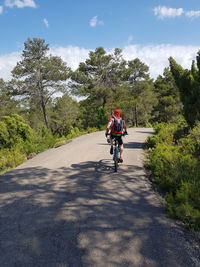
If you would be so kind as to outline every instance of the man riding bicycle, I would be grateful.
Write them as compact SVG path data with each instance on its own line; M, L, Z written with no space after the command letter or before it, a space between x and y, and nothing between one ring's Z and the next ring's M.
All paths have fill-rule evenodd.
M111 145L110 152L111 156L113 153L113 139L116 138L120 146L120 158L119 160L122 164L123 160L122 156L123 152L123 144L122 135L128 134L125 122L121 117L121 112L119 109L115 109L117 110L114 110L114 113L111 118L110 118L107 126L105 136L106 134L106 138L109 133L110 135L110 141ZM124 133L123 131L124 129Z

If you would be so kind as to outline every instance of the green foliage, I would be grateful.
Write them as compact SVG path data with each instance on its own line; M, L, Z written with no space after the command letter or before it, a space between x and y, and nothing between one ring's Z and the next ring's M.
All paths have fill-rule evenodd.
M164 193L166 202L166 207L170 215L180 219L188 226L200 232L200 167L198 155L199 151L199 142L200 124L198 123L194 129L193 129L186 135L181 134L176 141L174 137L177 129L174 125L160 124L156 128L157 135L148 139L148 145L151 149L149 151L146 166L151 169L152 175L152 179ZM166 134L168 130L170 134Z
M70 131L70 127L75 125L77 121L79 113L79 106L77 102L71 98L68 94L64 94L63 96L55 99L51 116L50 125L50 127L53 133L62 136L66 136Z
M9 142L9 134L6 123L2 121L0 121L0 148L2 148L6 147Z
M45 44L45 40L37 38L32 39L28 39L24 44L24 50L22 54L22 59L15 67L12 72L13 75L16 80L13 80L13 88L16 88L15 91L16 94L23 96L30 108L34 102L34 104L41 109L43 116L44 122L47 128L49 127L47 112L47 105L51 100L53 95L57 92L61 92L65 91L65 86L63 82L69 77L70 70L62 60L61 58L52 55L46 56L49 49L48 45Z
M39 153L54 146L56 140L51 131L45 127L43 126L40 132L39 133L35 132L34 133L31 140L24 142L24 152L28 155L32 153Z
M12 168L20 164L26 159L29 154L33 153L38 153L47 149L54 146L55 139L51 132L45 127L42 128L40 134L33 131L29 125L24 122L23 118L16 114L9 116L4 116L0 122L0 170L1 172L7 169Z
M17 144L12 147L13 148L7 149L0 149L0 173L9 169L15 167L20 164L26 159L26 155L24 154L22 146L19 144Z
M86 99L81 102L80 106L82 113L83 126L86 127L94 126L100 128L105 124L108 117L115 108L117 107L123 110L125 115L124 118L132 124L138 125L139 124L144 125L148 123L152 113L153 106L156 100L153 91L153 83L150 79L148 72L149 68L137 58L130 61L125 61L122 56L122 53L120 49L115 49L114 53L108 54L102 47L98 47L95 51L89 53L89 58L84 62L80 63L79 67L76 71L72 73L70 86L74 94L86 97Z
M193 60L191 69L192 70L184 69L179 65L176 62L172 57L169 58L170 66L170 68L178 88L179 88L181 100L183 104L184 115L187 122L191 127L194 126L195 122L199 120L200 120L200 114L199 110L200 104L200 68L199 70L200 64L200 51L199 51L197 56L196 65L194 61Z
M33 136L33 132L29 125L27 125L19 115L15 114L14 114L10 116L4 116L0 122L0 127L1 125L0 132L0 148L10 148L14 146L16 144L25 141L31 140L32 136Z
M20 108L18 106L19 100L15 100L12 96L12 95L9 89L9 84L8 82L4 82L3 79L0 79L0 118L3 116L7 115L11 115L13 113L19 112L20 110Z
M156 125L155 126L154 128L157 134L158 135L153 136L149 136L147 139L146 144L145 146L148 148L155 148L157 144L161 144L165 143L168 145L173 145L175 140L174 139L174 135L178 128L178 126L179 125L175 124L160 123Z
M71 126L69 127L69 131L67 135L62 137L58 137L52 134L52 132L44 126L40 127L37 132L33 131L29 125L25 123L23 119L18 114L14 114L10 116L4 116L0 124L0 172L6 171L8 169L15 167L23 162L27 158L32 154L36 154L41 152L49 148L55 147L65 140L69 140L80 135L97 131L97 128L88 128L84 130L79 130L79 128Z
M154 84L155 86L154 92L156 93L158 101L156 107L155 105L154 110L153 112L154 116L152 119L153 121L160 122L175 123L180 115L182 114L182 104L180 100L179 90L178 89L172 74L168 68L165 68L164 71L163 76L159 75Z
M185 225L197 231L199 231L200 227L200 209L199 211L200 203L200 189L199 191L200 185L198 184L197 186L197 181L194 183L182 182L176 192L172 194L172 192L166 194L166 206L168 211L170 215L176 218L178 218L184 221ZM198 178L200 178L200 174L198 172Z
M200 155L200 121L198 121L193 129L190 130L189 135L190 136L188 136L192 143L194 144L195 148L196 155L199 157Z

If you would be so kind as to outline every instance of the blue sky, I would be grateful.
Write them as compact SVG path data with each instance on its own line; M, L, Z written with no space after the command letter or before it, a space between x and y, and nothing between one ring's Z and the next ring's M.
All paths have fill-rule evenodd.
M27 38L35 37L45 39L50 46L52 52L62 57L72 68L76 68L79 62L85 60L89 50L92 50L99 46L103 46L108 52L117 47L122 48L125 59L131 59L138 57L150 66L150 73L155 77L162 72L164 66L168 64L167 58L171 55L180 62L179 63L186 67L190 64L192 59L196 56L196 52L200 49L200 37L199 33L200 23L200 0L194 0L116 0L18 0L0 0L0 33L1 37L0 48L0 76L9 80L9 72L19 59L20 54L23 49L23 45Z

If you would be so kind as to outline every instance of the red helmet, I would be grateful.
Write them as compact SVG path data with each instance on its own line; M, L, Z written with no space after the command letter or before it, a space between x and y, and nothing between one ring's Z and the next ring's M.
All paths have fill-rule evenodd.
M115 109L114 112L115 117L116 116L120 116L121 112L120 109Z

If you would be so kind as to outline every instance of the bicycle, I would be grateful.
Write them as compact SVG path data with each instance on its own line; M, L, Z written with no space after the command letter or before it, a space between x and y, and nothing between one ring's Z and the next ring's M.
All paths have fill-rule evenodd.
M114 136L113 141L113 155L114 167L114 171L117 172L120 160L120 146L118 141ZM127 135L123 133L122 136L123 136ZM110 135L109 133L108 135Z

